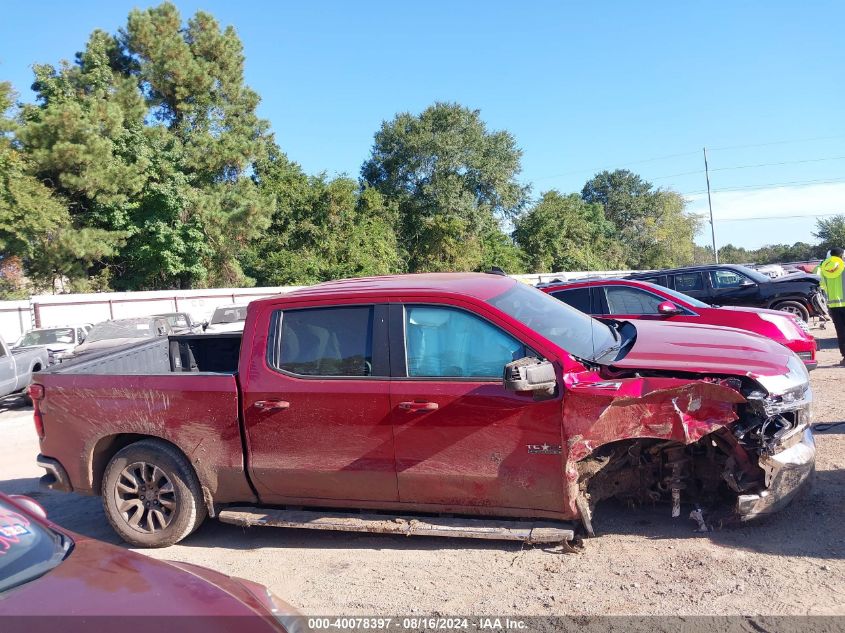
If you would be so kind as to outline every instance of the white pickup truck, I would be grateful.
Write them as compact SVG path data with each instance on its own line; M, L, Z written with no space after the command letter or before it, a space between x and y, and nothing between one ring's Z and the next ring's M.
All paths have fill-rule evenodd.
M0 398L24 390L30 383L32 379L32 373L48 367L49 362L48 351L47 347L23 347L12 350L0 336Z

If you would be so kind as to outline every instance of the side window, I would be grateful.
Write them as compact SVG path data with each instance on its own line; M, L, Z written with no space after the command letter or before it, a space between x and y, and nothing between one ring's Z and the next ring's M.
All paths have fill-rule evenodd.
M505 364L525 355L525 348L521 343L484 319L459 309L435 306L405 306L405 338L408 377L471 377L500 378Z
M623 286L612 286L605 286L606 296L610 314L658 314L657 306L665 300L660 297L642 290Z
M6 349L4 345L2 344L0 344L0 358L5 357L6 355Z
M717 289L736 288L741 286L749 279L745 276L732 270L723 269L721 270L715 270L710 272L710 275L713 287Z
M588 314L592 313L590 294L590 287L577 288L552 292L551 295L557 299L584 313Z
M373 375L372 365L373 349L373 320L374 310L372 306L314 308L275 312L271 321L270 347L267 360L273 368L299 375L312 376L360 377Z
M692 291L701 291L705 290L703 278L700 272L693 273L683 273L675 274L674 277L675 289L680 292L684 293Z

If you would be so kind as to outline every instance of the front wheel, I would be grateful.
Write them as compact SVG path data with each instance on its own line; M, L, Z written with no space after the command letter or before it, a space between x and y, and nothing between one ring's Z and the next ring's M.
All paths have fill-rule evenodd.
M810 317L808 309L801 303L794 301L785 301L774 306L774 309L792 314L803 320L804 322L808 322Z
M168 546L177 543L199 527L207 513L198 479L191 465L178 449L161 440L147 439L132 444L120 450L108 464L102 481L102 496L105 513L111 525L124 541L134 546L151 548Z

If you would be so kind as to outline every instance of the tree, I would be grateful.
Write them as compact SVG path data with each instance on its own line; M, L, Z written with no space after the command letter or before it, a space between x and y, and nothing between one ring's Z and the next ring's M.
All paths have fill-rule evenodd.
M516 221L514 235L516 241L523 250L532 272L595 270L605 270L615 268L621 264L622 256L619 246L612 241L614 228L613 224L605 218L601 204L585 202L578 194L563 194L553 190L543 194L539 202Z
M492 244L504 244L490 232L496 221L514 217L525 204L528 190L515 179L520 169L521 152L507 131L489 132L478 112L454 103L435 103L417 116L405 112L384 123L376 134L370 158L363 165L361 172L364 183L380 192L390 204L397 205L399 215L397 226L400 245L406 255L408 271L471 270L481 266L486 256L493 252Z
M276 199L270 226L263 238L255 241L242 257L245 270L263 284L309 284L336 278L395 273L401 267L395 234L396 212L375 189L368 187L361 189L357 182L344 176L330 180L323 175L309 178L277 148L272 149L267 159L257 165L256 178L263 193Z
M627 170L617 170L613 172L602 171L584 185L581 195L584 201L602 205L605 216L614 225L616 238L624 248L626 267L637 269L663 268L688 264L695 258L693 240L700 226L700 217L685 213L685 200L676 192L654 188L639 176Z
M823 256L825 252L833 248L845 248L845 214L824 218L818 218L816 222L816 227L813 234L820 242L818 249L818 256Z
M75 231L96 231L101 248L94 260L60 267L64 275L109 277L116 288L137 289L252 283L242 272L239 260L242 250L268 226L273 200L264 196L252 178L254 167L272 141L266 123L255 115L259 97L243 83L243 48L231 26L222 30L211 15L198 11L184 26L176 7L168 2L152 9L131 11L125 27L116 37L96 30L73 64L35 66L37 103L23 110L23 124L17 136L32 165L32 174L66 204ZM67 238L57 242L56 257L93 240Z

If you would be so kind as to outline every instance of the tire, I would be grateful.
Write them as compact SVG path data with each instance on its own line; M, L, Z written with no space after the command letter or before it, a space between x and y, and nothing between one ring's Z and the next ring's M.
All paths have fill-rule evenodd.
M124 541L136 547L155 548L170 546L185 538L200 526L207 514L199 481L192 467L184 455L173 446L161 440L145 439L124 447L111 459L104 473L101 490L105 514L113 528Z
M787 312L799 317L805 322L809 322L810 315L808 310L802 303L795 301L785 301L775 305L773 309L777 310Z

